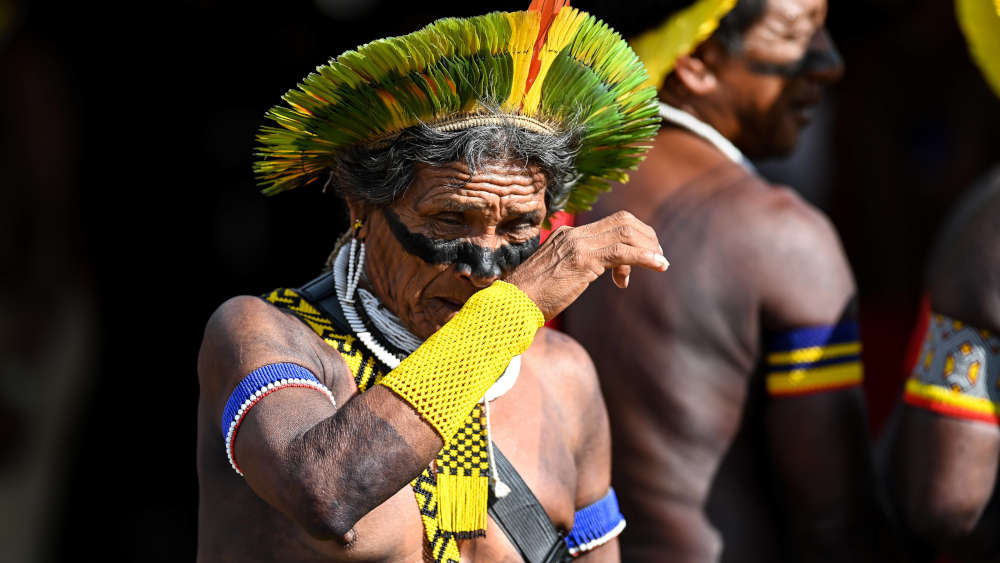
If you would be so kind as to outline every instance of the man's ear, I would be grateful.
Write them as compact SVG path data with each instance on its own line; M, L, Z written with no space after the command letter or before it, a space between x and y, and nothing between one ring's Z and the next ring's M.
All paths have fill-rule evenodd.
M375 208L367 202L356 198L348 197L346 200L350 216L350 229L355 232L356 236L363 240L367 237L369 227L368 220ZM355 225L361 225L355 230Z
M702 52L698 52L680 57L676 60L673 73L677 81L687 90L695 96L704 96L715 92L718 87L718 80L712 67L702 57Z

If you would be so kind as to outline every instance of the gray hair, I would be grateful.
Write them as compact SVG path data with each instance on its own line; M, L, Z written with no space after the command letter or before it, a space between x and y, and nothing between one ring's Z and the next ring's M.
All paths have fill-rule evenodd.
M491 162L520 162L524 167L537 166L544 174L547 180L545 199L549 214L562 209L580 175L575 168L575 158L580 146L581 127L571 126L551 135L533 132L517 126L511 121L501 119L498 124L480 125L457 131L443 131L424 124L408 128L390 142L376 145L355 147L341 153L331 174L331 182L342 196L367 202L379 206L387 205L400 198L412 182L418 165L442 165L462 161L474 172ZM493 117L503 117L495 111Z

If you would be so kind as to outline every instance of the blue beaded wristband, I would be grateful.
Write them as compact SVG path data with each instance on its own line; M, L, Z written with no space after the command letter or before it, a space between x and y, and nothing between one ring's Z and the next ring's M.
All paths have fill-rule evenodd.
M314 389L325 394L334 405L336 404L332 393L307 369L295 364L287 363L277 363L263 366L255 370L241 380L228 399L223 413L221 425L227 456L232 467L239 475L244 476L235 460L234 444L236 435L240 425L251 408L264 397L280 389L292 387L302 387Z
M625 527L626 522L619 509L618 501L613 489L611 487L607 494L600 500L579 510L575 514L573 528L565 539L570 554L574 557L591 550L611 540L620 534Z

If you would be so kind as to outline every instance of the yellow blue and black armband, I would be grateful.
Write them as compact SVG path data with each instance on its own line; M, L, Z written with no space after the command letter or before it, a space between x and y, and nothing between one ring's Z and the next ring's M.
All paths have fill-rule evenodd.
M406 401L447 441L459 430L474 405L481 400L487 390L505 370L513 357L527 351L537 330L544 324L544 316L532 300L514 285L497 280L491 286L474 294L454 317L378 383L389 388Z
M860 385L863 379L863 370L861 360L861 345L857 321L849 320L833 325L814 326L769 334L767 341L766 368L766 387L770 396L790 396L829 391Z
M941 314L931 313L917 359L905 388L904 401L910 405L953 417L995 423L1000 421L1000 338L986 330L982 330Z

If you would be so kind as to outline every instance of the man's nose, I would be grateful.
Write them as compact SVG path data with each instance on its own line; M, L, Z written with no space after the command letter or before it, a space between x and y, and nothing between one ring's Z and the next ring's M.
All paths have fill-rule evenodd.
M843 60L828 30L824 26L814 34L809 46L809 63L806 69L806 74L812 79L827 84L838 81L842 77L844 70Z
M483 236L472 238L467 242L471 243L460 254L456 268L459 276L466 279L477 289L485 288L501 277L503 273L498 254L503 243L495 233L488 233Z
M500 278L502 274L501 270L495 264L488 264L478 268L465 264L455 264L459 277L466 279L471 285L477 289L484 289Z

